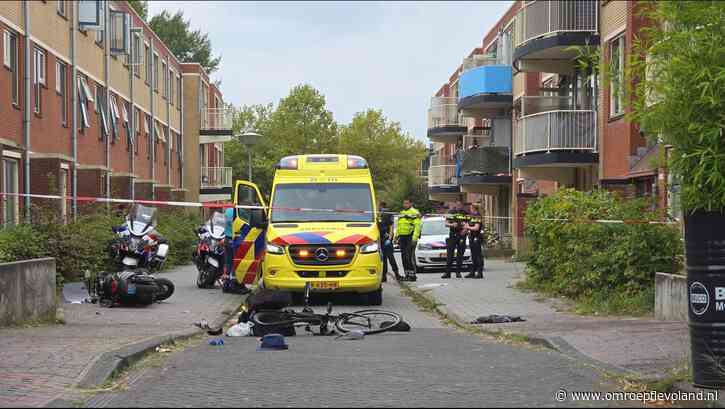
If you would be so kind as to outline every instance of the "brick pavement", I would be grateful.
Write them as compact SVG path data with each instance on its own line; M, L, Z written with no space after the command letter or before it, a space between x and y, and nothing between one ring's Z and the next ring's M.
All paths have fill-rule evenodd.
M556 300L545 300L535 294L518 290L512 287L524 274L524 264L512 263L501 260L486 260L486 280L469 280L461 279L441 280L439 274L420 274L418 282L410 286L438 301L444 310L464 321L469 322L483 315L496 314L522 315L528 322L522 323L482 325L485 329L505 331L550 339L572 351L619 369L648 377L664 376L672 368L680 365L687 360L689 348L689 335L686 323L657 321L649 318L620 318L581 316L560 312L561 303ZM427 286L443 283L447 286L431 288Z
M400 312L413 328L412 333L391 333L369 336L359 341L337 341L333 338L302 335L286 338L291 350L278 352L257 352L258 339L251 337L226 339L223 347L210 347L204 339L188 349L171 355L160 366L147 366L128 374L128 387L115 393L102 393L85 402L88 407L359 407L482 407L581 406L570 402L558 403L552 396L561 387L574 391L608 391L617 387L605 382L598 371L554 351L542 348L534 349L496 343L489 339L442 327L438 319L417 309L394 285L386 285L383 308ZM623 405L623 402L593 402L582 406ZM360 307L349 305L334 310L353 310Z
M144 308L121 308L105 309L94 305L64 304L66 325L0 329L0 407L32 406L36 407L45 405L55 399L68 395L103 353L116 350L138 342L146 341L162 335L183 333L193 328L192 323L206 317L211 322L219 317L223 311L230 311L238 307L242 296L223 294L218 290L198 290L195 285L196 267L184 266L162 275L174 281L176 292L168 301Z

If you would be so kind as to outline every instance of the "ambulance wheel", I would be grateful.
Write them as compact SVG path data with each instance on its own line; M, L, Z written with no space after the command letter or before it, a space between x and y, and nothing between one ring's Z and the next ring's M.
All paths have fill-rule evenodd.
M382 288L378 289L378 290L365 294L366 298L366 304L369 306L378 306L382 305L383 297L383 292Z

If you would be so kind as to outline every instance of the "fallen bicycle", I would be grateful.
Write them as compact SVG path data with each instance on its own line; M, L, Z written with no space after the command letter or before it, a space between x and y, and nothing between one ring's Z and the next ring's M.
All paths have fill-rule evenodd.
M305 331L317 336L328 336L340 333L345 334L356 330L368 335L381 333L399 328L402 318L399 314L382 310L368 309L350 313L344 313L337 315L332 315L332 304L329 303L325 314L317 314L309 306L311 287L309 283L305 286L305 306L301 312L287 309L264 310L264 309L250 312L250 320L257 336L275 332L282 332L278 329L292 328L292 334L295 327L303 327ZM320 329L313 331L313 326Z

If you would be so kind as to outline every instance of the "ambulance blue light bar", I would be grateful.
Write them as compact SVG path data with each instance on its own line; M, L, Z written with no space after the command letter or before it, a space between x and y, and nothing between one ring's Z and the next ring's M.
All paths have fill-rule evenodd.
M290 156L282 158L277 166L278 169L289 170L297 170L299 167L299 160L298 156Z
M348 169L367 169L368 167L366 160L361 157L357 156L348 156L347 165Z

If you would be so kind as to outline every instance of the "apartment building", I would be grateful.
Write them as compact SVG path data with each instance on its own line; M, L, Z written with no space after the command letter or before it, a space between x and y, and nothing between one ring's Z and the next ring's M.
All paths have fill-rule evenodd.
M434 144L430 164L429 190L431 199L445 201L460 198L470 201L481 201L486 215L512 218L513 222L507 226L496 226L500 233L509 232L514 248L523 247L525 209L530 201L565 187L587 190L600 187L618 192L625 197L649 197L653 208L669 208L676 197L668 187L668 174L657 162L666 154L661 146L648 143L643 131L626 117L628 95L624 86L625 64L634 40L645 23L635 10L641 2L589 0L563 1L517 0L487 33L481 44L466 57L455 78L443 86L434 97L429 114L429 137ZM602 55L614 81L604 81L591 63L583 55ZM467 141L476 136L475 130L480 124L485 148L471 150ZM447 119L436 121L430 119L432 112ZM450 156L456 150L455 143L463 146L458 155ZM444 96L447 110L438 109Z
M192 113L200 121L210 115L205 108L223 106L221 95L214 87L200 98L202 89L184 86L185 68L151 29L125 1L8 1L0 2L0 52L3 56L3 68L0 72L0 149L3 163L0 169L0 192L62 195L70 200L56 201L60 215L67 217L72 214L77 197L108 197L128 199L197 200L199 196L200 166L189 166L201 161L200 157L190 158L185 150L192 142L198 152L200 126L185 119ZM4 195L1 199L3 224L17 223L32 202L29 198ZM210 164L218 164L220 159L217 152ZM212 143L214 152L223 151L216 143Z

